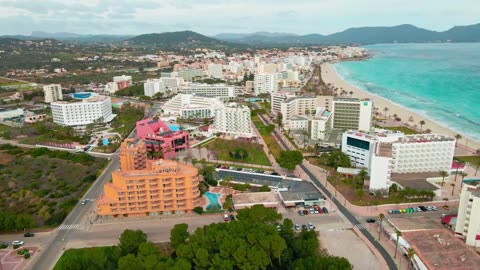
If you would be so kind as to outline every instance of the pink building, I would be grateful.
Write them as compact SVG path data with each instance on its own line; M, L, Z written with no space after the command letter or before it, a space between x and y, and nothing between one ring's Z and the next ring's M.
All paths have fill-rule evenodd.
M155 120L150 118L136 122L136 128L137 138L144 140L146 145L147 151L151 151L153 146L155 152L159 152L160 148L163 154L163 158L171 158L175 157L175 153L182 150L189 148L189 133L187 132L176 130L172 130L172 128L159 119Z

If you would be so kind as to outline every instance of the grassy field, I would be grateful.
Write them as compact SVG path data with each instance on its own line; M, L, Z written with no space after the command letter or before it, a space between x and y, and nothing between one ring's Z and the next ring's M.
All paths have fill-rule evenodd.
M407 135L418 134L420 133L412 129L405 127L382 127L385 129L389 130L393 130L400 131Z
M455 159L473 164L475 167L478 164L480 164L480 156L457 156L459 157L455 157Z
M271 166L267 156L263 150L263 148L261 144L240 141L216 139L216 140L208 144L208 146L215 154L218 160L247 163L252 164L256 164L260 165ZM242 155L243 153L243 159L241 155Z
M255 115L251 117L251 118L256 127L259 131L261 135L268 147L272 155L276 158L280 157L280 153L282 149L275 139L273 137L271 133L267 131L267 127L263 124L258 115Z
M51 151L41 148L28 150L9 145L0 145L0 212L29 214L36 221L37 226L55 226L62 222L65 217L77 203L80 198L96 178L98 173L106 165L106 160L94 158L86 154L73 154L62 151Z

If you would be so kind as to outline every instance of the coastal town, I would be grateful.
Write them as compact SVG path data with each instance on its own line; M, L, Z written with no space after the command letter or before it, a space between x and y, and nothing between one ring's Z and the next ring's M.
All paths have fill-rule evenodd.
M75 249L114 247L128 230L141 230L144 237L159 245L169 243L176 262L164 262L155 256L157 268L122 268L127 269L191 269L187 268L169 268L188 258L201 269L218 269L213 263L200 266L201 254L186 255L196 242L187 240L185 234L199 243L200 235L210 233L206 226L235 226L235 222L255 223L265 219L265 233L285 245L279 254L298 247L283 240L313 237L331 260L350 269L475 269L479 266L480 218L480 143L383 98L358 88L341 78L334 67L337 62L362 61L372 56L372 52L360 46L310 46L235 52L198 47L182 52L159 50L140 55L134 48L105 50L92 54L88 49L68 61L57 57L48 58L46 64L29 67L2 69L0 80L0 172L2 184L0 269L71 269ZM20 41L19 47L68 51L76 45L47 40L43 41ZM284 260L273 251L261 251L263 265L250 269L264 269ZM149 251L140 245L128 260L119 259L118 264L132 265ZM229 261L240 262L232 247L222 242ZM12 43L2 47L2 55L11 52Z

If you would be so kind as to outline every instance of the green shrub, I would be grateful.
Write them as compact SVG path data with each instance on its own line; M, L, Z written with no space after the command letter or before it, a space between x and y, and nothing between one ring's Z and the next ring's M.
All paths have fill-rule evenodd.
M201 207L195 207L193 210L194 212L198 214L202 214L203 212L203 208Z
M28 252L24 254L24 259L29 259L30 257L30 253Z

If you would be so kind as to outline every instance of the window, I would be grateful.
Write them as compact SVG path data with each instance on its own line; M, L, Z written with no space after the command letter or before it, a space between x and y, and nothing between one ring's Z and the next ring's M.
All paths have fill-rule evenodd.
M369 150L370 144L368 141L365 141L354 138L348 137L347 140L347 145L360 148L365 150Z

